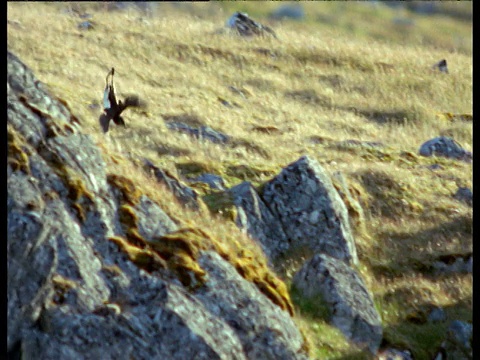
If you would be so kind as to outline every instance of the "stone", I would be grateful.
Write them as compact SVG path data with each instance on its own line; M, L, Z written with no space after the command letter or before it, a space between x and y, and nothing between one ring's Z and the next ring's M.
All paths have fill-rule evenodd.
M318 162L307 156L303 156L283 169L276 177L264 184L261 197L274 218L278 221L289 242L288 248L300 246L307 247L316 253L322 252L351 264L358 264L356 248L349 221L347 208L333 185L330 177Z
M227 28L235 31L238 35L246 37L259 36L267 36L269 35L277 39L277 37L274 31L269 27L261 24L257 22L250 18L248 14L240 12L236 12L227 20L226 25Z
M457 191L454 196L454 198L460 201L464 202L470 206L473 206L473 194L472 190L466 187L459 187Z
M178 122L167 122L166 125L170 130L172 130L185 133L201 141L205 140L208 141L219 144L224 144L229 142L230 138L229 136L213 129L211 127L203 125L197 128L191 126L184 123Z
M270 13L269 17L272 19L279 20L285 19L302 20L305 18L305 11L302 5L282 5Z
M379 348L382 338L383 332L381 318L376 310L371 296L359 274L344 262L325 254L316 254L312 259L306 262L294 276L292 281L293 285L304 298L317 299L329 308L329 322L340 330L347 338L355 343L360 347L366 349L375 354Z
M462 148L456 141L449 137L444 136L440 136L432 139L422 144L419 150L419 154L426 157L437 156L470 162L472 161L473 157L472 153Z
M275 260L286 253L289 247L289 242L282 225L278 218L272 213L267 205L249 182L244 182L228 190L232 197L233 203L237 209L237 215L235 221L237 226L247 232L251 238L255 239L261 246L267 258L271 260Z

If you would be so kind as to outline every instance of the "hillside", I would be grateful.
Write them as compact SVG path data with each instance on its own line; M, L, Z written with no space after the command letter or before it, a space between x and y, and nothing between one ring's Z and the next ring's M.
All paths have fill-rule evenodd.
M305 156L316 160L331 178L337 189L350 193L350 197L343 197L352 225L359 262L357 268L372 296L383 325L383 346L410 350L416 359L430 359L439 348L452 320L472 322L472 273L467 271L437 271L439 261L448 265L472 255L472 206L453 197L460 187L472 188L472 162L418 155L421 144L437 136L450 136L466 150L472 152L472 70L472 22L440 14L427 16L363 4L305 3L305 21L273 21L266 16L278 5L224 2L209 4L159 4L151 16L132 6L123 10L108 10L108 5L91 3L7 3L7 48L27 65L50 93L63 100L78 120L80 132L87 135L100 148L109 180L129 178L137 190L154 201L182 228L198 228L193 237L213 239L210 245L236 266L247 258L265 279L275 278L275 291L269 293L284 311L294 305L294 320L307 340L310 358L327 359L367 358L371 356L350 344L336 328L328 324L324 315L291 287L293 275L313 253L300 247L269 265L259 246L232 222L238 211L225 191L214 190L196 177L207 172L221 177L227 190L248 180L260 195L266 185L288 165ZM99 127L105 78L111 67L115 67L115 86L120 97L137 93L148 107L124 111L126 129L113 125L105 135ZM235 10L247 11L253 18L271 27L279 38L263 37L246 39L219 30ZM186 208L142 166L143 158L195 190L200 210ZM198 129L203 126L228 137L228 142L206 141L179 131L179 123ZM422 321L430 308L442 308L446 318L440 322ZM79 29L84 11L92 15L93 29ZM433 70L432 65L442 59L448 60L449 74ZM458 2L458 13L468 12L463 2ZM8 135L21 142L14 130Z

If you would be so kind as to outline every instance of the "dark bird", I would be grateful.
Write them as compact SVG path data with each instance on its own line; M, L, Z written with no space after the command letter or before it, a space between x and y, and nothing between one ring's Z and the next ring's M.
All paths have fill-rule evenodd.
M253 20L245 13L240 12L236 12L227 20L227 27L231 28L237 31L240 35L245 36L265 36L267 32L275 38L278 39L275 33L272 29Z
M441 72L449 74L448 73L447 61L444 59L442 59L442 60L432 66L433 69L436 69L440 71Z
M112 120L116 125L120 125L126 127L124 119L120 116L123 111L128 107L140 107L144 105L136 95L127 96L123 103L120 99L117 104L113 83L114 69L113 67L107 75L103 101L104 111L99 119L100 124L104 133L108 132L110 120ZM110 84L109 81L109 76L110 78Z

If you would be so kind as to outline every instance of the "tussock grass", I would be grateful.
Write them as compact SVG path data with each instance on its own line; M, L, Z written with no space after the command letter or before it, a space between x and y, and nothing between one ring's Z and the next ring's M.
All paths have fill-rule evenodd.
M356 202L363 207L365 228L356 237L362 275L373 294L386 330L385 341L393 346L409 348L419 359L431 357L443 334L427 324L409 324L407 316L411 309L428 303L448 308L448 319L471 320L472 275L432 276L425 268L437 255L470 251L472 209L452 198L458 186L472 187L472 165L447 159L418 157L417 152L423 142L437 135L451 136L468 150L472 150L472 20L458 20L441 14L427 17L363 3L323 2L302 3L307 13L305 21L272 22L264 17L279 4L274 3L234 2L159 4L154 16L149 17L138 10L106 11L103 3L12 3L8 5L8 47L26 63L53 94L67 102L84 129L103 149L109 174L134 178L136 187L156 201L183 227L199 227L221 241L233 258L243 258L240 251L245 248L263 263L261 250L231 223L232 215L198 214L182 207L168 190L143 171L134 158L147 158L176 176L190 178L205 171L223 176L230 187L246 180L260 186L287 164L307 154L317 159L329 173L342 172ZM295 296L296 317L310 343L314 358L366 358L358 352L323 321L308 313L308 306ZM116 70L116 87L121 96L135 92L149 104L146 111L125 110L126 130L112 126L109 135L102 135L98 126L105 75L113 65ZM275 29L279 39L242 39L214 33L235 10L244 11ZM197 140L185 134L169 131L165 122L183 122L191 126L209 126L232 137L226 146ZM62 11L72 5L92 13L95 28L86 32L76 27L82 20ZM471 2L446 3L440 6L468 19ZM9 147L16 150L10 160L28 169L17 140L9 134ZM281 271L287 281L301 262L296 258L286 259ZM344 147L345 139L382 143L384 147ZM429 67L444 57L448 60L450 75L433 72ZM203 192L205 202L228 207L228 201ZM395 18L412 19L415 25L398 22ZM439 163L440 169L428 168Z

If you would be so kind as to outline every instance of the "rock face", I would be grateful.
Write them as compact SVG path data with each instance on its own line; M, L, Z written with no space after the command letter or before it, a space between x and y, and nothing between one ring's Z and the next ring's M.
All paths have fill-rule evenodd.
M347 210L338 193L335 189L329 176L318 163L306 155L288 166L277 176L265 184L262 197L275 218L278 219L284 232L289 241L296 245L301 244L310 247L316 252L323 252L331 256L349 263L357 264L358 260L355 246L349 223Z
M330 310L330 322L341 330L347 338L351 339L360 346L368 349L375 354L381 343L383 333L381 319L374 306L372 298L359 275L345 263L325 254L317 254L296 273L293 279L293 285L308 298L316 298L325 303Z
M258 277L248 282L243 274L249 271L248 264L241 268L223 256L204 232L193 229L180 229L158 204L140 192L132 180L116 174L106 173L104 161L100 151L90 137L79 132L79 121L71 113L64 102L49 95L27 67L15 55L7 52L8 78L7 86L8 122L7 210L8 214L7 267L7 358L71 359L306 359L304 339L286 310L289 299L278 294Z
M238 213L236 222L239 227L245 229L250 236L258 241L269 259L275 260L294 248L303 247L307 248L314 252L324 252L332 256L350 263L357 264L358 260L354 241L350 227L347 210L337 191L334 187L330 178L317 162L305 156L283 169L281 173L268 182L264 184L262 194L258 193L249 182L245 182L229 190Z
M289 247L289 242L287 237L279 220L273 214L265 202L260 197L250 182L244 182L232 188L228 191L232 196L233 202L237 209L236 223L239 228L243 229L253 238L259 242L268 259L273 260L286 253Z

